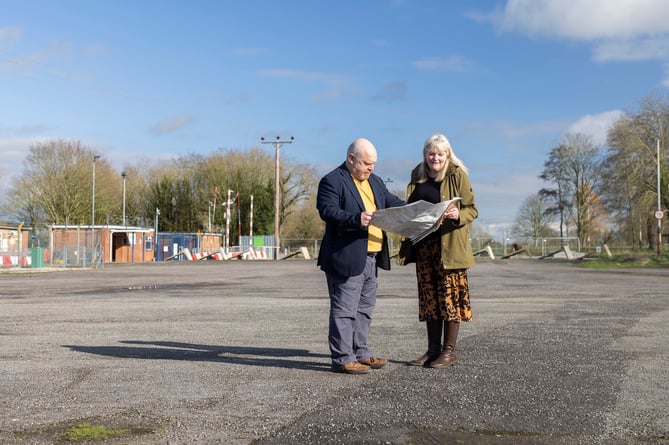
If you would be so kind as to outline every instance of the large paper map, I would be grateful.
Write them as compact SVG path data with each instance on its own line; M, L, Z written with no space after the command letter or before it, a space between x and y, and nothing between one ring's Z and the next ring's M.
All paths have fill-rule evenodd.
M379 210L375 212L370 223L371 224L386 231L404 236L410 239L414 243L418 242L434 231L438 229L440 225L441 218L446 209L456 201L462 199L458 197L451 200L441 202L434 204L422 200L400 207L395 207Z

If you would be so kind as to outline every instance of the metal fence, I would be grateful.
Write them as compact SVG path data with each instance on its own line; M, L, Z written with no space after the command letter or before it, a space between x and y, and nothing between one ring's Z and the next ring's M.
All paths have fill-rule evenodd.
M493 252L496 257L502 257L517 252L522 252L522 254L532 257L542 257L558 253L566 246L573 252L582 252L582 247L580 241L577 237L548 237L539 239L528 238L512 239L506 239L501 242L496 241L492 241L488 238L483 239L473 238L470 241L474 252L480 252L490 246Z
M50 260L47 264L53 267L99 267L102 263L101 233L101 229L90 229L73 232L71 236L50 237Z
M281 245L284 254L288 254L299 251L303 247L307 249L311 258L317 258L321 239L297 239L285 238L281 240Z
M17 247L0 249L0 267L6 268L17 267L29 267L31 264L31 249L21 249Z
M163 233L158 233L156 246L155 261L176 260L186 260L186 257L180 254L185 248L189 249L191 253L200 253L200 240L197 234L191 233L181 233L165 232Z

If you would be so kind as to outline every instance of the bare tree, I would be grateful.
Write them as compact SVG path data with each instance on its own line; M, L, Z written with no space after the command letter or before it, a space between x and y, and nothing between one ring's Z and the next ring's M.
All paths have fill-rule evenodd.
M601 174L600 170L601 160L601 149L594 145L590 136L579 134L568 134L564 139L568 148L567 167L568 176L572 184L574 213L577 236L584 244L588 235L588 222L590 217L596 214L599 200L594 191L598 189L601 182Z
M655 244L656 223L652 216L657 204L657 146L658 140L662 149L660 162L661 188L666 190L669 179L666 165L669 139L669 97L650 96L642 101L638 112L629 112L618 120L609 131L608 140L609 149L603 168L605 183L603 199L612 211L612 216L625 234L624 238L634 243L638 234L645 233L649 248ZM663 193L663 208L669 207L669 193ZM640 234L637 241L642 242Z
M267 152L255 147L247 150L220 150L203 159L198 169L201 178L200 187L201 210L203 215L207 215L207 207L210 202L214 205L212 217L214 226L223 227L226 223L226 205L228 190L231 190L231 198L238 196L231 208L230 233L231 239L235 241L239 234L249 234L251 196L253 196L254 214L253 219L254 233L265 234L272 232L273 217L274 160Z
M564 145L559 145L551 149L547 160L544 164L544 169L539 178L553 184L554 188L544 188L539 191L539 195L547 202L553 203L547 207L546 212L550 215L557 215L559 218L559 237L568 236L568 228L567 224L569 219L570 209L569 201L572 193L571 184L568 177L566 162L568 153L568 148Z
M322 237L325 225L318 213L315 202L316 197L314 193L302 201L287 218L282 228L282 239L318 239Z
M548 198L552 198L557 205L551 210L560 214L560 237L564 236L562 229L566 217L569 213L576 228L576 234L582 243L587 235L586 216L591 213L596 197L594 191L598 189L601 182L601 149L594 145L590 136L582 134L567 134L564 138L563 143L553 149L549 155L549 159L545 165L545 169L540 177L555 184L556 188L543 190L539 193Z
M8 209L15 218L21 220L32 226L44 224L87 224L91 222L92 199L93 195L92 184L92 171L94 157L98 154L92 149L83 145L78 141L52 140L31 147L24 161L24 170L22 175L15 179L8 193L9 199ZM117 190L120 180L106 161L101 158L96 160L96 208L101 215L106 215L114 210L121 189Z
M281 192L280 224L283 225L290 217L302 218L304 209L303 205L306 200L315 196L318 180L315 170L310 166L303 164L295 164L291 162L284 163L285 168L280 182Z
M511 231L514 237L525 238L533 238L536 247L540 239L553 236L555 230L550 227L554 219L554 214L550 211L550 206L546 198L539 193L537 193L526 198L522 204Z
M273 232L274 160L268 153L258 148L247 150L220 150L208 156L195 155L185 156L151 171L146 212L153 212L157 206L161 211L161 226L168 231L187 231L208 230L210 217L213 230L221 230L224 226L228 227L231 240L235 241L239 235L249 233L250 215L250 196L254 197L254 233L266 234ZM295 164L286 159L283 163L280 181L281 192L280 224L284 225L293 218L303 218L303 204L314 192L317 183L314 168L303 164ZM232 197L230 220L226 221L228 189Z

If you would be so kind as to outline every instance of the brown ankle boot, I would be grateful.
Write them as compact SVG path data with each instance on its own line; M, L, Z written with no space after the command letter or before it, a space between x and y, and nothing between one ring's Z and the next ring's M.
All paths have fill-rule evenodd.
M429 367L434 368L441 368L446 367L450 365L457 360L456 348L454 345L446 344L443 348L441 354L434 360L429 364Z
M436 359L440 354L439 350L434 351L428 350L420 357L416 359L409 361L408 364L412 366L424 366L429 363Z
M407 363L412 366L424 366L428 364L439 356L442 347L441 344L441 334L443 327L443 320L432 320L426 322L428 338L428 350L420 357Z

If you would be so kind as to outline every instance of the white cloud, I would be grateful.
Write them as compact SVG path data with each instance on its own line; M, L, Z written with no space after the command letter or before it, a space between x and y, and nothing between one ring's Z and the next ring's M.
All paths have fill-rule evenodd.
M331 83L341 81L343 77L327 73L317 72L286 69L269 69L260 71L260 74L270 77L279 77L299 80L304 81L319 81Z
M464 57L457 55L446 57L426 57L412 62L412 65L417 68L422 70L437 71L450 71L463 72L472 70L473 64Z
M158 135L169 133L176 131L190 124L193 120L192 116L183 115L163 120L159 122L151 128L151 133Z
M45 138L29 137L8 137L4 138L0 138L0 204L2 204L3 199L14 177L19 176L23 171L23 162L29 151L30 146L45 140Z
M661 37L656 37L631 39L626 41L617 40L613 40L602 42L596 45L593 50L593 59L600 62L613 61L633 61L656 60L666 60L669 56L669 36Z
M530 35L551 36L576 40L623 39L662 34L669 32L669 3L665 0L509 0L502 13L497 19L497 24L501 29Z
M579 133L591 136L594 144L598 145L602 145L606 144L608 130L610 129L613 123L621 117L624 113L619 110L614 110L605 112L597 114L591 114L583 116L577 121L568 127L568 133Z
M499 120L492 122L490 128L494 131L495 137L499 136L506 140L515 140L540 135L551 134L563 127L563 122L555 121L522 122Z
M241 47L237 48L234 48L232 51L233 54L241 56L255 56L264 54L268 52L267 48L253 47Z
M0 157L2 165L10 171L19 172L22 170L22 162L28 152L30 147L40 142L44 142L47 138L41 137L10 137L0 138Z
M50 77L63 79L70 82L79 83L83 83L88 81L90 76L85 72L72 70L73 63L77 58L77 52L72 44L68 42L54 41L49 42L45 47L36 50L30 53L26 53L10 57L0 59L0 76L4 74L39 77Z
M400 101L406 98L407 87L406 82L402 81L398 81L396 82L392 82L383 86L371 99L381 101L387 102Z
M391 46L391 45L390 41L383 39L374 39L370 42L374 45L380 47L387 47Z
M669 58L669 3L665 0L509 0L503 9L499 9L485 17L481 14L471 13L470 18L491 21L503 32L513 32L533 37L555 38L586 42L593 45L593 58L598 61L665 60Z
M536 38L562 39L583 42L592 46L592 59L597 62L628 62L654 60L667 64L667 74L661 82L662 86L669 87L669 5L669 1L663 0L509 0L505 5L489 13L478 11L471 11L466 14L470 19L481 22L491 22L501 32L515 33Z
M327 89L313 96L313 101L317 103L336 101L346 97L361 95L359 89L352 85L350 79L343 75L319 72L288 69L269 69L260 71L261 75L270 77L291 79L301 81L306 81L313 82L325 85Z
M18 27L0 27L0 50L5 50L13 48L17 43L21 40L23 33L22 29Z

